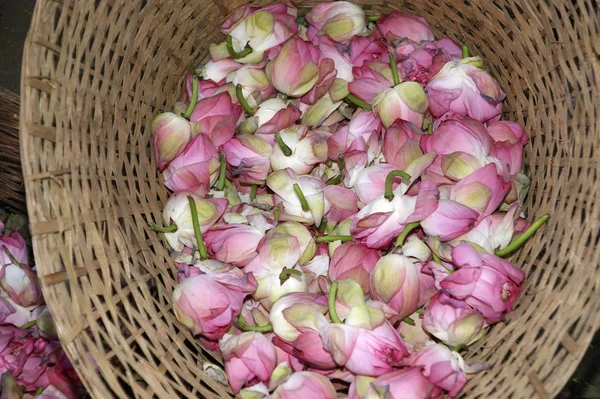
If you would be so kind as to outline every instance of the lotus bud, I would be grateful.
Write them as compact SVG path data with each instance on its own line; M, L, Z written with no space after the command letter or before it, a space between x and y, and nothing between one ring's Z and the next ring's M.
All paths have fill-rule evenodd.
M402 13L398 11L393 11L393 12L377 20L377 25L381 33L388 41L402 39L406 38L412 41L419 43L423 41L431 41L435 40L435 36L428 23L424 18Z
M263 399L269 395L269 391L266 385L262 383L258 383L250 387L244 388L240 390L239 395L241 399Z
M347 279L351 279L359 284L363 292L369 293L369 276L375 267L381 256L380 251L369 248L359 243L347 242L338 247L333 254L330 264L329 275L332 281Z
M397 329L400 335L405 343L411 354L424 348L431 340L431 336L422 328L422 319L418 313L415 313L410 316L412 323L405 322L401 322Z
M324 35L328 35L332 39L339 42L344 42L365 31L366 25L366 18L364 12L361 7L352 3L343 1L337 2L321 3L314 6L306 16L307 23L317 31L319 36Z
M191 123L183 117L171 112L166 112L155 117L152 123L152 127L154 142L155 161L157 162L157 167L160 171L167 167L170 162L183 152L186 147L193 136L199 133L199 125L195 123Z
M270 169L269 160L273 150L272 146L267 142L259 137L251 135L244 134L230 140L224 144L223 149L227 162L231 168L231 173L235 176L239 176L241 183L248 184L257 184L266 180Z
M423 374L420 368L416 367L412 367L394 371L383 375L372 381L364 398L397 398L426 399L440 396L438 395L434 396L438 391L433 391L436 389L435 385L428 380Z
M55 324L49 309L46 306L38 316L37 320L36 325L41 336L46 339L54 341L58 341L58 335Z
M307 109L303 112L301 121L303 125L306 125L312 128L319 127L342 103L342 101L333 101L329 93L328 92Z
M337 393L335 388L327 377L314 372L304 371L292 374L289 379L275 390L271 396L272 399L291 399L303 397L307 397L323 399L337 399Z
M420 147L420 140L423 133L413 124L404 120L394 124L389 128L386 131L382 147L383 154L387 163L392 165L401 170L405 170L410 163L424 154Z
M371 383L377 378L373 377L357 375L354 380L351 384L349 388L349 394L348 399L365 399Z
M298 338L301 334L300 327L307 327L306 321L301 325L297 324L297 320L302 320L304 316L310 318L309 323L313 323L312 326L317 328L321 326L320 318L305 306L313 307L318 313L322 315L327 312L327 299L321 295L306 293L292 293L281 297L274 303L269 314L269 319L275 333L280 338L288 342L292 342ZM293 320L290 316L297 316ZM287 313L287 309L292 309L288 312ZM295 323L299 328L294 325Z
M238 104L233 103L231 95L225 92L198 101L193 111L190 116L190 121L194 122L198 122L200 132L209 138L216 147L220 147L228 141L234 136L238 122L243 112L242 107Z
M393 88L387 90L377 95L373 101L373 113L380 118L383 125L388 129L398 118L415 124L419 128L423 125L424 114L427 110L428 106L427 98L421 85L415 82L403 82Z
M257 128L256 133L257 134L271 144L275 143L274 133L293 125L301 115L300 110L291 104L287 104L282 100L278 98L273 98L262 102L259 106L253 117L247 119L256 119Z
M29 264L29 259L27 245L25 239L17 231L12 231L9 235L0 236L0 266L11 264L16 261L19 264ZM1 225L0 234L4 233L3 229L4 225ZM8 222L6 226L10 226ZM14 230L15 226L11 226Z
M217 61L208 61L204 66L199 72L202 77L207 80L210 80L217 84L221 84L224 83L227 76L230 73L237 70L242 67L242 65L230 58Z
M313 169L315 165L326 161L328 153L327 141L330 136L329 133L321 131L308 131L306 127L301 125L295 125L283 130L278 133L285 146L290 149L291 154L285 154L279 145L274 146L273 153L270 158L271 167L273 171L290 168L300 175L307 174Z
M208 249L209 254L217 260L222 262L231 264L242 267L249 263L257 254L257 248L264 235L257 229L249 225L237 224L231 224L211 228L203 236L204 241Z

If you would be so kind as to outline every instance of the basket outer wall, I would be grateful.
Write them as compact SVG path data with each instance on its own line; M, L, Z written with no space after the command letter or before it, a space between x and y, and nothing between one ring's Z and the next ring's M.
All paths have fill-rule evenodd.
M186 67L207 56L209 43L223 40L218 28L229 13L243 1L125 0L38 0L25 47L21 88L21 151L34 249L43 290L65 349L94 398L202 397L215 398L230 397L229 390L213 381L201 370L207 354L174 317L169 299L176 284L176 265L171 261L165 241L147 228L147 222L161 220L161 210L169 195L154 167L150 124L154 116L175 103ZM469 45L474 55L482 55L507 94L504 117L522 122L531 138L526 150L525 168L532 179L532 191L524 207L529 220L551 212L550 222L513 259L528 275L521 300L505 326L495 328L465 357L491 365L490 370L474 377L467 386L467 397L496 398L555 397L576 367L600 324L599 221L600 206L598 166L600 127L600 13L594 0L477 0L451 1L423 0L390 2L384 1L358 1L370 14L398 9L425 17L437 32ZM302 14L317 2L297 2Z

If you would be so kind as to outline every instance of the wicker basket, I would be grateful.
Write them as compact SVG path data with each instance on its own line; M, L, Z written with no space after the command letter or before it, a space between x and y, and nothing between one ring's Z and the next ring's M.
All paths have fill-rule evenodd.
M55 316L61 341L92 395L97 398L125 398L230 397L229 390L208 377L202 367L209 356L174 317L169 300L176 282L175 267L161 238L147 228L147 221L159 219L168 194L154 168L150 124L153 116L175 104L186 66L207 56L209 43L222 40L218 27L232 10L244 4L242 0L193 1L183 0L38 0L26 45L22 76L21 149L35 253L47 302ZM495 329L467 355L492 367L469 382L467 396L486 398L548 398L557 394L578 364L600 323L599 223L600 213L599 153L600 119L600 12L594 0L424 0L389 2L360 0L370 14L398 8L424 16L442 33L470 46L474 54L482 54L508 95L505 117L523 122L532 139L526 154L527 171L534 181L525 209L531 219L549 211L553 216L549 223L514 259L529 275L522 298L506 324ZM298 6L302 11L315 2L300 0Z

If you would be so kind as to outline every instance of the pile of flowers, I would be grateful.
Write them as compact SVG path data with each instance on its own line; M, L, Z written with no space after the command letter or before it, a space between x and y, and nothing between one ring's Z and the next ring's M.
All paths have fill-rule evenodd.
M81 383L74 369L61 347L51 315L44 302L36 272L34 267L30 267L28 249L25 240L18 231L13 231L10 227L21 225L18 215L10 215L6 224L0 219L0 385L1 397L10 399L29 398L54 399L74 399L82 397L84 391Z
M519 123L501 120L504 91L486 70L483 60L448 38L437 39L425 19L395 11L388 15L367 16L359 6L341 1L316 5L305 17L298 17L294 4L281 2L265 8L241 7L221 26L225 41L210 46L210 59L186 75L181 95L172 112L157 115L153 123L155 160L172 195L164 207L163 224L150 226L164 234L178 267L179 285L173 292L172 305L177 318L206 348L221 353L226 376L219 378L243 398L338 397L336 392L347 392L349 398L422 398L455 397L465 385L468 374L483 370L483 364L467 365L460 354L512 310L525 278L523 271L503 258L516 250L547 220L547 215L530 225L522 217L520 205L528 192L529 180L522 172L522 156L527 137Z

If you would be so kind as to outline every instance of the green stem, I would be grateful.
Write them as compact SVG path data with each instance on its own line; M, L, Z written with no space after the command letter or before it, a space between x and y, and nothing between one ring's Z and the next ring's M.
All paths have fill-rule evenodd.
M219 175L216 187L216 189L220 191L224 190L226 177L226 167L227 165L225 155L222 151L220 154L220 164Z
M278 132L275 133L275 138L277 143L285 156L288 157L292 155L292 151L283 140Z
M390 201L394 199L393 188L393 181L395 177L400 177L406 180L410 180L411 176L405 172L401 170L395 170L390 172L389 172L386 178L385 185L385 192L384 197Z
M463 344L460 344L450 349L453 350L451 351L458 352L466 348L467 346Z
M198 97L198 78L194 75L192 78L192 97L188 106L184 114L184 117L189 119L196 105Z
M305 17L301 16L302 17L297 17L296 20L297 24L301 25L306 27L307 26L307 22Z
M282 283L288 280L291 275L301 276L302 275L301 271L295 269L285 268L284 268L281 273L280 272L279 278Z
M519 236L509 243L505 248L501 249L495 251L495 254L500 257L504 257L507 256L521 247L528 239L532 237L534 233L546 223L550 217L547 213L534 222L528 229Z
M439 264L442 265L442 262L438 255L433 252L432 251L432 255L434 262Z
M315 238L315 243L327 242L340 241L345 242L349 241L353 241L355 239L351 236L349 235L327 235L323 236L320 236Z
M469 58L470 56L470 50L468 46L466 45L462 45L462 58Z
M418 222L413 222L413 223L406 224L404 229L398 237L396 241L396 247L403 245L404 242L407 236L416 228L421 224Z
M272 325L268 324L264 326L252 326L248 325L242 315L241 313L236 320L236 323L239 328L243 331L262 332L269 332L273 331Z
M367 21L371 22L375 22L382 16L378 15L367 15L366 17Z
M169 233L177 231L177 225L174 223L168 226L164 227L162 227L152 223L149 223L148 225L152 231L165 233Z
M257 195L257 191L258 185L256 184L252 184L251 188L250 199L251 201L255 200Z
M248 55L253 51L251 47L247 44L243 51L237 52L233 49L233 45L232 38L229 34L226 39L226 47L229 54L232 58L237 59L242 58Z
M34 394L34 396L38 396L42 394L45 389L45 387L44 386L40 386Z
M406 317L403 319L403 323L404 322L412 326L416 326L415 325L414 319L413 321L410 317Z
M327 227L327 218L325 217L323 217L320 224L318 228L318 230L320 233L324 233Z
M433 134L433 125L434 124L430 123L427 128L428 134L431 135Z
M345 99L358 106L366 110L371 111L373 107L369 104L361 100L352 94L348 94L345 98Z
M197 249L201 260L205 260L209 258L208 257L207 249L203 240L201 231L199 223L198 214L196 204L194 198L189 195L187 197L189 202L195 236L196 236Z
M37 324L37 320L35 320L30 322L29 322L25 324L22 326L21 327L22 330L27 330L32 327L36 325Z
M306 212L310 211L310 208L308 203L301 189L297 183L296 182L293 186L294 190L300 201L301 202L302 210Z
M394 55L390 53L388 56L391 70L393 78L394 86L400 84L400 78L398 73L396 61Z
M345 163L345 159L343 154L339 154L338 159L338 166L340 171L339 174L327 181L327 185L337 185L342 183L344 176Z
M3 249L13 264L19 268L21 268L21 266L17 260L6 246L3 246Z
M243 94L242 90L242 86L238 83L236 86L236 96L238 100L245 112L249 115L253 115L254 111L252 107L248 104Z
M337 292L338 286L338 282L336 281L331 284L328 300L328 304L329 314L331 319L333 323L340 324L344 323L342 321L337 314L335 307L335 303Z

